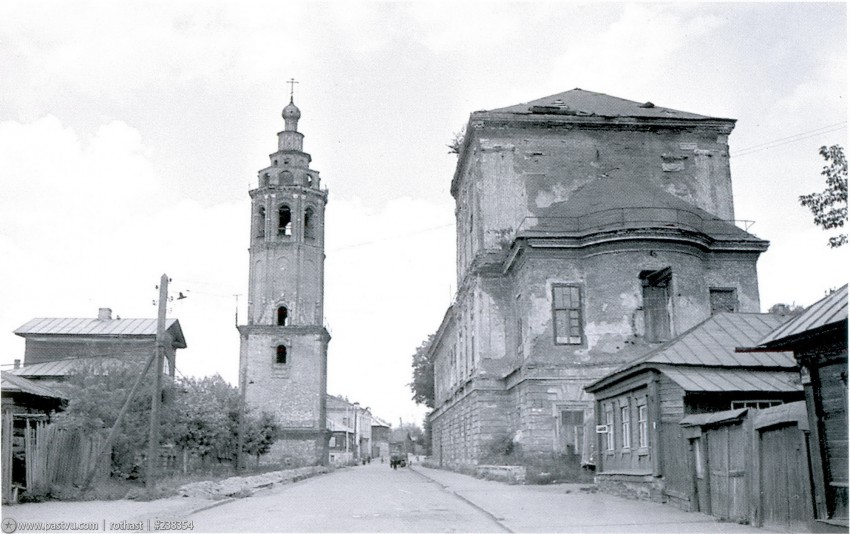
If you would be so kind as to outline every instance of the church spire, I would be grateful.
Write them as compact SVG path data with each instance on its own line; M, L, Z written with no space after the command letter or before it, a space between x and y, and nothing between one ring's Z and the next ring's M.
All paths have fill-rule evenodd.
M301 113L299 109L294 103L294 85L298 83L293 77L291 80L285 83L290 84L290 103L283 109L282 113L285 123L285 131L297 131L297 125L299 118L300 120Z

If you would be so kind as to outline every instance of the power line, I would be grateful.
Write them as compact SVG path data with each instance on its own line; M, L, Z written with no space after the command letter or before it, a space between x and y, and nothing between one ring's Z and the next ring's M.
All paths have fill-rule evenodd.
M379 239L372 240L334 248L329 251L333 252L347 249L360 247L382 242L421 234L449 227L454 226L454 223L432 227L386 237Z
M765 150L800 141L821 135L845 129L847 121L843 121L815 129L802 132L789 136L768 141L740 149L730 154L730 157L739 157Z

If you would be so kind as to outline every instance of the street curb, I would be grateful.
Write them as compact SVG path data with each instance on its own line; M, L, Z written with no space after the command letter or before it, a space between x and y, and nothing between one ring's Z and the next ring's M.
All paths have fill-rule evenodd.
M326 471L324 472L318 472L307 475L298 476L288 481L269 484L265 484L252 488L252 491L264 489L272 489L277 486L283 486L292 484L318 476L331 473L333 471ZM245 499L250 497L239 498L229 497L212 502L190 510L184 514L188 516L236 501Z
M238 499L232 497L228 497L228 498L213 502L188 511L186 514L188 516L204 511L232 502L234 502Z
M445 491L453 495L471 506L488 517L502 529L506 532L511 534L515 533L511 529L504 525L500 519L491 512L445 485L415 468L412 465L408 468L413 472L429 481L438 485Z

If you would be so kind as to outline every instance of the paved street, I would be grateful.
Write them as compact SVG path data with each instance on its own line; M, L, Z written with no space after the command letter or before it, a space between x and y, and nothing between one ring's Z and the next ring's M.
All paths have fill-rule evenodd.
M194 532L628 532L717 532L764 533L769 531L748 526L722 522L703 514L682 512L672 506L625 499L605 494L586 491L591 485L562 484L542 486L509 485L417 465L392 471L387 464L374 462L369 465L343 469L297 482L257 491L251 497L224 502L178 497L147 502L133 501L46 502L2 507L4 520L11 517L20 522L75 522L96 521L100 531L116 531L114 524L122 522L141 522L143 530L151 529L156 519L191 520Z
M256 494L251 497L192 515L196 531L363 532L709 532L768 532L752 527L718 521L707 515L682 512L671 506L623 499L605 494L583 492L580 485L515 486L417 466L392 471L386 464L373 464L340 471Z
M207 532L427 532L504 532L503 528L487 515L426 478L407 468L393 470L385 463L374 462L368 465L339 471L255 494L251 497L195 514L191 517L196 531Z

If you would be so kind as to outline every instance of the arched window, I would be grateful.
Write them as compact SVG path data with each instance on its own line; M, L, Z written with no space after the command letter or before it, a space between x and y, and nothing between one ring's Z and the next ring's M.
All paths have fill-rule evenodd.
M288 323L288 309L284 306L280 306L277 310L277 325L282 326L286 326Z
M305 182L308 188L309 187L313 187L313 179L312 175L308 174L305 177Z
M278 235L282 235L289 236L292 234L292 224L291 211L288 205L281 205L278 211Z
M258 237L265 237L265 229L266 217L265 208L261 206L258 210L257 215L257 231L256 233Z
M304 217L304 233L305 239L315 239L315 233L314 210L309 207L305 210Z
M267 187L269 184L269 178L270 178L268 173L264 173L262 177L261 184L263 187Z
M287 348L283 345L278 345L276 349L275 364L280 364L282 365L287 363Z

